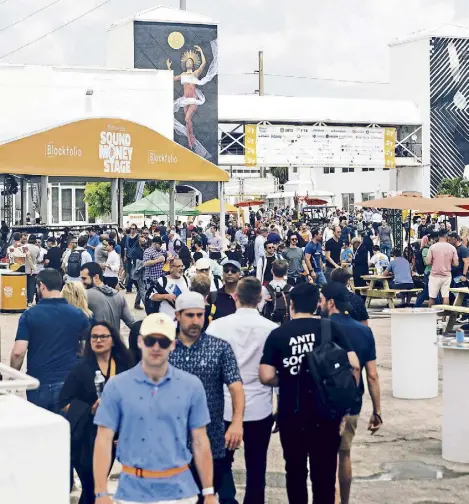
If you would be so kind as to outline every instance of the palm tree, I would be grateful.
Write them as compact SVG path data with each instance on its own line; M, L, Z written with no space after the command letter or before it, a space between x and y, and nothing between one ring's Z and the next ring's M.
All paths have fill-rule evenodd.
M443 179L439 186L438 194L443 195L449 195L455 197L461 198L465 198L469 197L469 181L463 177L458 177L451 179Z

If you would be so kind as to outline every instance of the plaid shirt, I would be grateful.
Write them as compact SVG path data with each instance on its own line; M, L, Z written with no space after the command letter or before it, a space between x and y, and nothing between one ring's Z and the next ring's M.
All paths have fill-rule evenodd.
M165 263L161 262L150 266L145 266L144 277L145 280L150 280L155 281L159 278L163 276L163 267ZM152 246L148 247L143 254L143 260L145 264L148 261L157 259L165 255L162 251L158 251Z

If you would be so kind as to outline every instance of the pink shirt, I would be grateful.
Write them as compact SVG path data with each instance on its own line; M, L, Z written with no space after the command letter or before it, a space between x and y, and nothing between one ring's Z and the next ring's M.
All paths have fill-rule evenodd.
M430 247L427 257L427 261L432 265L431 274L432 276L443 277L451 277L451 268L453 261L458 262L458 255L455 247L446 242L438 242Z

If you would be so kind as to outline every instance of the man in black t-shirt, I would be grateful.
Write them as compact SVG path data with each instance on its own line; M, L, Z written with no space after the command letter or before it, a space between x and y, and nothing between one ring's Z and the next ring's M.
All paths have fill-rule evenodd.
M310 460L310 475L313 486L313 501L323 504L335 504L335 483L338 451L340 443L339 422L321 420L305 423L298 411L299 369L305 354L314 350L316 346L321 344L321 320L313 317L317 308L319 297L319 290L315 285L301 284L293 289L290 294L290 308L292 320L272 332L266 342L260 368L260 379L263 384L279 388L278 424L283 452L286 463L286 482L289 504L308 504L307 480L308 468L307 461ZM357 357L346 337L337 324L331 322L331 339L348 352L349 359L358 380L360 365Z
M362 297L348 290L347 290L349 303L348 314L355 320L367 326L368 324L369 315ZM337 282L343 284L347 288L348 288L350 280L352 276L346 269L342 268L333 271L330 278L331 282Z
M61 273L62 259L63 252L57 245L57 240L53 237L49 237L47 240L47 244L48 250L44 258L44 263L47 268L51 268L55 269Z
M341 267L341 258L342 247L343 243L340 238L341 236L342 230L340 226L336 226L333 230L333 237L328 240L325 245L326 266L325 275L328 282L330 280L330 276L333 270Z

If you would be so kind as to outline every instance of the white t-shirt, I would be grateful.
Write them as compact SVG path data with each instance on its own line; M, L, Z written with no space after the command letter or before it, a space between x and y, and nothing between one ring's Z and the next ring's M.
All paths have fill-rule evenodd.
M373 255L370 260L370 263L374 265L380 263L381 267L388 267L389 265L389 258L383 253L379 252L379 253Z
M190 289L189 288L185 278L174 279L167 275L167 283L165 291L169 294L174 294L177 296ZM160 309L160 313L164 313L174 320L175 318L175 307L165 300L161 302ZM160 277L157 281L161 287L163 284L163 277Z
M333 237L333 230L327 227L324 229L323 238L323 243L326 243L329 239Z
M106 267L104 273L104 277L118 278L118 274L120 269L120 257L114 249L108 255L106 263Z
M379 213L377 212L373 214L372 218L372 222L375 223L381 223L382 221L382 215Z

